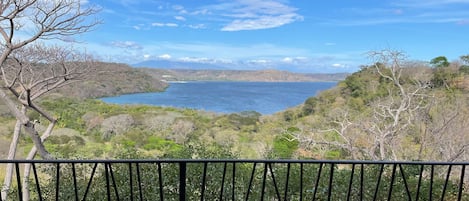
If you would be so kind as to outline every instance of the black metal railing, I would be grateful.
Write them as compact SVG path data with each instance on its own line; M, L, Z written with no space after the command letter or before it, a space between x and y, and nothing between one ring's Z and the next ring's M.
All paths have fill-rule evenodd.
M466 189L467 181L465 170L468 163L414 162L359 161L299 160L219 160L215 159L189 160L167 159L169 160L0 160L1 170L9 163L14 165L14 173L13 182L8 195L9 200L22 200L24 191L28 191L31 200L469 200L469 193ZM23 189L24 168L27 163L31 165L31 174L27 180L29 184L27 190Z

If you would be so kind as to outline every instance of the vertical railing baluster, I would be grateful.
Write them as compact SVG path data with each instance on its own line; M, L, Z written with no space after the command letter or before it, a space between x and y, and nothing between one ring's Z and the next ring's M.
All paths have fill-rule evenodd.
M140 200L143 200L143 191L141 177L140 168L140 164L138 161L136 164L137 181L138 182L139 194Z
M31 163L32 167L34 176L36 184L36 188L38 193L39 200L42 201L43 199L42 194L40 189L40 185L37 172L36 165L34 162ZM4 200L2 199L0 198L0 200Z
M249 183L248 188L246 194L246 199L245 199L246 201L249 200L250 191L251 191L252 184L254 177L255 172L257 163L255 161L253 164L253 167Z
M464 187L464 183L465 171L466 165L462 165L461 169L462 167L460 178L458 189L458 201L461 201L462 197L462 195Z
M373 200L377 200L378 192L379 192L379 188L382 176L384 169L384 164L379 165L381 166L380 169L377 182L374 195L373 198Z
M360 196L360 201L363 200L363 196L364 184L364 164L361 164L360 167L360 194L359 198Z
M321 175L323 165L322 161L320 164L319 162L319 168L315 184L314 189L313 196L313 200L315 200L317 192L318 186L319 188L319 183Z
M328 191L328 201L330 201L332 197L332 190L333 186L332 185L333 181L334 169L335 164L333 162L332 164L331 162L330 167L331 165L330 170L329 184Z
M271 174L272 179L274 186L274 187L277 197L278 200L281 200L280 191L279 191L275 176L274 172L272 168L272 163L269 163L268 166L269 170Z
M444 201L444 198L445 194L449 179L451 173L452 165L450 164L448 168L448 170L445 181L444 186L442 192L441 201Z
M105 172L106 186L107 200L110 201L111 201L111 197L110 186L108 167L108 163L106 163L104 164L105 168Z
M94 163L94 168L93 166L92 172L90 176L90 179L87 185L87 187L83 196L83 199L81 200L86 200L87 195L89 191L93 178L97 168L98 163Z
M232 164L232 201L235 201L235 188L236 186L235 187L236 183L235 181L236 175L236 164L234 161Z
M15 167L17 182L18 190L19 200L23 200L22 193L21 178L19 168L19 163L17 162L15 162Z
M59 200L59 193L60 177L60 163L56 163L56 182L55 197L56 200Z
M158 169L158 173L159 185L160 201L164 201L164 197L163 184L162 171L161 167L161 163L157 163Z
M392 194L394 183L395 178L395 174L397 166L394 162L391 176L390 188L389 189L388 196L387 200L391 200Z
M434 165L431 165L430 181L429 196L429 200L433 200L433 187L434 171Z
M349 185L348 187L347 198L346 200L350 200L351 196L352 188L353 179L355 168L355 164L352 164L352 168L350 176Z
M113 186L116 198L116 200L120 200L120 197L118 193L118 190L115 179L113 172L113 170L111 164L112 163L107 164L109 165L109 168L111 179Z
M226 174L227 168L227 162L224 162L223 171L221 184L220 193L219 199L220 201L223 200L223 196L224 188L226 186L224 186Z
M259 200L263 201L264 199L265 191L267 176L267 170L268 162L265 162L264 165L264 169L262 181L261 195L261 199Z
M72 167L73 183L74 187L75 199L77 201L79 200L78 195L77 179L76 171L75 167L75 163L71 163Z
M422 164L420 167L419 179L418 182L417 186L416 199L414 200L418 201L419 199L420 189L422 181L423 173L424 169L424 165Z
M303 168L304 163L300 163L300 201L303 201L303 182L304 184L303 177L304 177L303 173L304 169L303 171L304 166Z
M405 175L404 170L402 167L402 164L399 164L399 168L401 173L401 175L403 179L404 184L408 198L409 201L413 200L412 199L412 198L408 185Z
M284 196L284 200L287 201L288 199L287 200L288 195L288 191L289 183L290 175L291 163L287 163L287 172L285 186Z
M187 163L185 162L179 162L179 200L181 201L185 201L186 199L186 168Z
M203 171L202 179L201 190L201 196L200 200L203 201L204 199L205 192L206 186L207 169L208 162L204 162Z

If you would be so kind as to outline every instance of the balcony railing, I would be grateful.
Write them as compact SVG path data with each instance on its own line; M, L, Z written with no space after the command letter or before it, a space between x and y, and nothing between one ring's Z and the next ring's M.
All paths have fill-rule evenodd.
M22 181L24 177L23 169L26 164L32 165L28 188L30 200L225 200L354 200L469 200L465 170L468 163L412 162L302 160L187 160L166 160L0 160L1 171L9 163L14 165L14 180L8 195L9 200L22 200L24 191Z

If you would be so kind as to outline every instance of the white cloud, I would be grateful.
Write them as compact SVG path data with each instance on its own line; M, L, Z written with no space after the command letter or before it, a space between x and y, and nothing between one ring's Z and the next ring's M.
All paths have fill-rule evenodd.
M212 10L222 18L231 21L220 29L223 31L230 31L253 30L273 28L282 26L297 21L303 20L302 16L296 13L297 9L277 0L238 0L231 2L208 6L208 8Z
M332 67L337 68L347 68L348 66L344 64L336 63L332 64Z
M284 62L289 63L293 62L293 59L290 57L286 57L281 60Z
M188 13L186 9L181 5L173 5L172 8L181 14L185 14Z
M178 27L178 24L174 23L162 23L157 22L150 24L155 27Z
M133 41L114 41L110 43L112 44L111 45L115 47L129 49L139 50L144 48L139 44Z
M189 13L192 15L204 15L211 14L208 9L200 9L202 10L197 10L193 12Z
M211 59L204 57L183 57L178 59L181 61L187 62L204 63L217 63L217 60L213 59Z
M164 55L159 55L158 58L161 59L167 60L171 59L171 55L167 54L162 54Z
M273 28L283 26L283 25L291 23L300 19L301 17L295 14L284 14L286 15L272 16L261 16L257 18L253 19L239 20L235 20L221 29L223 31L232 31L251 30L255 30Z
M255 59L251 60L248 60L247 63L251 64L262 65L266 65L272 63L272 61L271 60L263 59Z
M178 24L172 23L166 23L166 26L171 27L178 27Z
M190 28L195 29L203 29L207 28L205 24L193 24L195 25L192 24L187 26Z
M286 57L280 60L283 61L281 62L292 64L296 64L308 62L310 60L306 57Z
M175 16L174 18L177 20L182 21L186 21L186 18L182 16Z

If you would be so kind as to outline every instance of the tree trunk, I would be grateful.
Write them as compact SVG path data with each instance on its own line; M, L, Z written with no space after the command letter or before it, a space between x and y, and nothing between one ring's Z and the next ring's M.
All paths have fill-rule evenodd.
M15 126L13 135L10 146L9 151L7 158L9 160L15 159L17 147L21 130L21 122L17 119ZM14 164L11 163L7 164L5 176L4 180L4 184L2 188L1 196L3 200L7 200L10 189L12 179L13 171L13 165ZM25 107L23 107L21 111L25 111Z
M23 200L24 201L29 201L30 197L29 186L29 178L31 170L31 164L25 164L24 168L24 172L22 184ZM48 127L40 139L41 140L41 144L50 136L55 125L55 121L50 123ZM33 160L39 150L34 146L33 146L26 158L26 160Z
M0 88L0 97L6 105L11 112L13 113L17 120L21 122L21 123L24 127L26 132L29 134L33 141L35 146L38 150L39 153L43 159L53 159L53 158L47 151L42 143L42 142L37 131L34 127L34 124L30 122L29 118L23 113L21 111L15 103L11 99L6 93L4 88Z
M379 148L380 156L380 160L384 160L386 158L385 149L385 140L383 136L381 136L379 142Z

